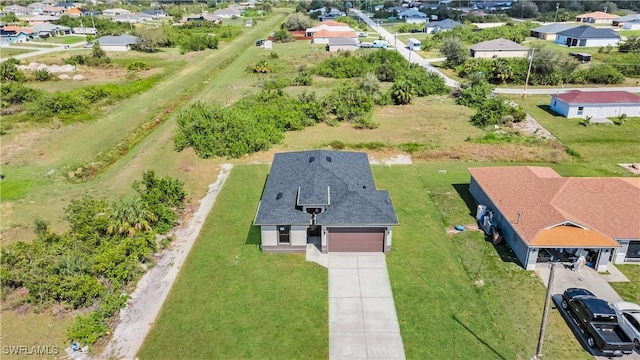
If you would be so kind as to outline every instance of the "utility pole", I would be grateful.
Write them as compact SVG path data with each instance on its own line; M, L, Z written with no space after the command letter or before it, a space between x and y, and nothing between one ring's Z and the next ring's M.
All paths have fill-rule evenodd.
M523 18L524 8L524 4L521 4L521 21Z
M397 47L397 30L394 35L394 48L398 51L399 51Z
M554 19L554 23L557 22L557 19L559 7L559 3L554 4L556 5L556 10Z
M553 261L551 264L549 277L547 287L547 291L544 305L543 314L539 335L538 343L536 353L534 359L542 359L542 352L544 337L548 314L549 304L552 294L554 276L555 264Z
M527 89L528 85L528 81L529 81L532 64L535 48L532 48L531 54L529 58L529 64L526 78L525 82L524 89L522 96L522 98L525 98L526 96Z
M607 6L604 6L604 14L602 24L604 27L606 20L607 10Z

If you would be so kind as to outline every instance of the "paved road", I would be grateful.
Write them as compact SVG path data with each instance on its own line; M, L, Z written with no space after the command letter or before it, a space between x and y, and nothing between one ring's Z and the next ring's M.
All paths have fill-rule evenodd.
M454 87L459 86L459 82L452 79L443 74L429 62L441 61L444 59L430 59L426 60L414 51L410 51L404 43L396 39L394 35L387 30L377 24L366 15L358 10L352 10L357 15L371 27L390 44L396 46L398 51L410 62L420 64L428 70L437 73L444 79L447 86ZM584 88L545 88L527 89L526 95L545 94L555 94L571 90L594 91L625 91L637 93L640 92L640 87L606 87ZM523 94L524 88L495 88L494 92L505 94Z
M77 43L65 45L61 44L55 47L39 48L23 46L11 46L3 47L3 49L36 49L38 50L33 52L12 56L12 57L19 60L31 57L43 55L49 53L61 51L68 51L77 50L78 48L82 49L82 46L87 42L83 41ZM4 57L0 59L0 63L1 62L6 60L11 57Z
M343 254L330 253L328 257L329 273L329 360L348 359L405 359L405 355L391 287L384 254Z

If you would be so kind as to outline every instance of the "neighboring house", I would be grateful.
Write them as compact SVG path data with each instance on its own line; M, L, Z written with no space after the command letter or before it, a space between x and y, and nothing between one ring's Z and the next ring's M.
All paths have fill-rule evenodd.
M317 18L321 21L333 20L341 17L345 15L335 14L323 14L325 15L321 15Z
M612 26L622 27L626 24L625 23L630 21L639 20L640 22L640 14L631 14L633 15L628 15L616 18L617 19L612 20Z
M317 32L313 33L312 44L328 44L330 39L334 39L340 37L344 37L348 38L357 39L358 35L353 31L337 31L321 30Z
M340 37L328 39L328 45L327 47L328 51L333 52L342 50L345 51L350 51L358 49L357 39L351 38L340 36Z
M151 15L144 13L130 13L132 14L128 14L116 15L112 17L112 20L116 22L133 23L143 23L145 22L153 19L152 15Z
M399 224L388 192L376 189L368 159L367 153L317 150L275 154L253 224L260 227L262 250L266 252L305 252L307 244L313 244L323 252L389 252L391 248L392 226Z
M630 20L625 22L623 26L623 29L628 30L640 30L640 19L633 19L635 20Z
M29 4L28 6L31 10L31 15L41 15L44 13L44 9L49 5L47 5L41 2L37 2L35 3Z
M549 24L534 28L530 30L530 35L533 37L545 40L551 41L555 41L557 33L579 26L577 25L556 23L554 24Z
M62 7L52 6L48 6L43 10L43 14L45 15L56 16L60 16L65 13L66 9Z
M148 10L144 10L141 12L152 16L152 18L157 20L158 19L167 17L168 15L164 10L160 9L146 9Z
M535 270L537 262L548 261L541 253L562 254L586 254L596 271L606 271L610 258L615 263L640 262L640 178L563 178L549 167L516 166L503 167L468 168L471 175L469 190L478 205L476 219L485 231L497 231L493 238L503 239L513 251L519 263L527 270Z
M64 12L63 15L66 15L70 17L79 17L83 15L82 10L81 10L77 8L73 8Z
M74 34L89 35L97 35L97 28L88 27L90 28L84 27L75 27L71 29Z
M583 25L562 31L556 34L555 42L559 44L571 47L591 47L614 46L618 45L620 37L617 33L610 29L596 28L586 25Z
M565 93L551 95L550 108L557 113L567 118L585 118L589 116L593 118L602 118L615 117L624 114L630 117L640 117L640 96L624 91L594 91L585 92L578 90L572 90Z
M101 37L96 40L100 46L102 50L107 51L127 51L131 50L131 46L137 44L140 40L138 37L130 35L122 35L118 36L107 36Z
M323 30L338 32L355 32L355 30L351 28L348 24L334 21L332 20L328 20L322 22L314 27L306 29L305 33L307 37L308 36L313 36L317 32Z
M23 43L33 39L34 35L34 31L28 28L21 27L17 26L5 26L0 29L0 37L2 38L1 42L5 44L19 43Z
M613 20L615 20L621 16L609 14L601 11L595 11L597 12L588 13L576 16L576 21L578 22L598 24L611 24Z
M16 5L11 5L3 7L3 12L8 13L12 13L17 16L22 16L33 15L33 9L29 7L27 7Z
M218 16L224 19L227 19L235 17L240 17L241 15L241 11L237 9L233 8L228 8L224 9L221 9L217 10L212 13L213 15Z
M430 22L425 25L425 32L429 34L436 33L440 31L447 31L452 29L456 27L464 26L463 24L453 20L449 19L444 19L446 20Z
M478 58L517 58L528 57L529 49L512 41L501 38L499 39L491 40L478 43L470 47L471 57Z
M77 8L76 4L72 3L64 2L60 3L57 3L53 6L63 8L68 10L69 9Z
M26 21L29 25L35 25L45 23L50 23L54 21L58 20L61 18L59 16L43 15L36 15L38 16L34 16L22 19L22 20Z
M47 38L51 37L56 36L71 34L72 31L70 27L69 27L47 23L41 23L43 24L38 24L30 27L38 37L43 38Z
M119 8L115 8L113 9L107 9L102 11L102 15L109 16L123 15L127 14L131 14L131 11L124 9Z
M410 8L398 13L397 18L403 20L408 23L421 24L428 22L428 16L424 13L414 8Z

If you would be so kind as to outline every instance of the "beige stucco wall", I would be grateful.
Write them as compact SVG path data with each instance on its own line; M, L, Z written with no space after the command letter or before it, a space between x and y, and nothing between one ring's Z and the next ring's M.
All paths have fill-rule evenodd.
M295 225L291 226L290 233L290 242L291 246L306 246L307 242L307 226Z
M522 58L527 57L529 50L507 51L485 51L479 50L481 51L473 51L473 58L493 58L495 54L499 58Z
M262 246L277 246L278 244L278 234L276 226L263 226L265 225L261 226L261 236Z
M329 47L329 51L334 52L336 52L340 50L347 51L352 51L357 49L358 48L354 45L339 45L341 46L330 45Z

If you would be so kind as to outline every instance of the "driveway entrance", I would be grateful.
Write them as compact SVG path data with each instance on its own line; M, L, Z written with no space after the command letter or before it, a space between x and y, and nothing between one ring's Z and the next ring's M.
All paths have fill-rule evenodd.
M329 275L329 359L405 359L404 350L398 322L384 254L342 253L330 253L328 257Z

